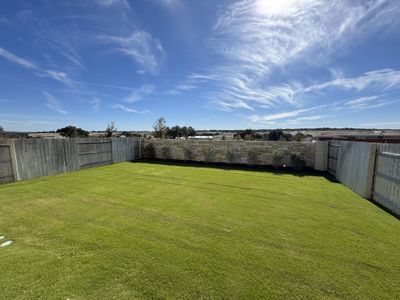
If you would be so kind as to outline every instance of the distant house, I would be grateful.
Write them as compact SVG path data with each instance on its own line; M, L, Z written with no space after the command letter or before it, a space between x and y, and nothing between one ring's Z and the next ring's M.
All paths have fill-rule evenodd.
M65 138L58 133L51 133L45 132L47 133L32 133L28 134L27 138L35 138L52 139L61 139Z
M189 136L188 139L191 140L211 140L215 137L211 136Z

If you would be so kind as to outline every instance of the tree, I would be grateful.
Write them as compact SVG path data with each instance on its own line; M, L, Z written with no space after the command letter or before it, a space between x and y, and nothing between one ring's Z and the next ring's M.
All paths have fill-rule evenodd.
M279 129L275 129L270 131L268 136L268 140L273 141L279 141L283 135L284 134L282 130Z
M106 137L112 137L113 133L117 131L117 129L114 121L112 121L112 122L108 124L106 130L105 129L106 133Z
M195 136L196 134L196 132L194 128L190 126L189 126L187 130L188 137L189 136Z
M89 132L71 125L57 130L56 132L60 134L65 137L72 137L70 138L79 137L87 137L89 134Z
M166 125L166 120L163 118L165 117L161 117L154 123L153 127L154 131L154 137L156 138L160 138L165 139L166 135L167 128Z
M291 141L292 139L292 135L289 133L285 134L282 130L278 129L274 129L276 130L271 130L268 135L268 140L273 141L280 141L278 140L285 141Z
M4 129L1 125L0 127L0 136L1 138L4 134Z
M194 128L190 126L188 127L185 126L181 127L177 125L170 128L168 127L166 127L166 136L169 138L174 139L178 137L183 137L187 138L189 136L195 136L196 134L196 132Z
M262 135L251 129L245 129L247 130L235 132L234 139L241 140L251 141L254 140L260 140L262 139Z

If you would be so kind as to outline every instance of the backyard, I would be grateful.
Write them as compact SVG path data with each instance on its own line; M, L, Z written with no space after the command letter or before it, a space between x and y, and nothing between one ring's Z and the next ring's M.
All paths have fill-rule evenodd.
M400 298L400 228L398 220L372 203L362 198L347 188L324 177L311 174L296 175L288 173L251 170L231 170L218 168L136 162L117 164L9 184L0 185L0 235L5 237L0 241L13 240L12 244L0 248L0 297L6 299L25 298L66 299L199 298L306 298L389 299Z

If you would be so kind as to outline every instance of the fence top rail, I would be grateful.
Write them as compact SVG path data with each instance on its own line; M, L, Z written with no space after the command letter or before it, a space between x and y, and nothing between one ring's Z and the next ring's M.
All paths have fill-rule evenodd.
M377 153L382 156L385 156L395 158L400 158L400 153L383 152L382 152Z
M0 147L10 147L10 145L4 144L0 144Z
M110 141L86 141L88 142L84 141L86 142L79 142L76 144L108 144L112 142Z

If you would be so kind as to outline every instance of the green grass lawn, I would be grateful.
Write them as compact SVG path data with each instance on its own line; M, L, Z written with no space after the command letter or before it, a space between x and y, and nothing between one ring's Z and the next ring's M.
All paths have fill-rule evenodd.
M0 234L16 242L0 249L0 298L57 299L208 298L295 298L400 299L400 221L341 185L317 176L299 176L266 172L166 165L146 163L122 163L113 165L0 186Z

